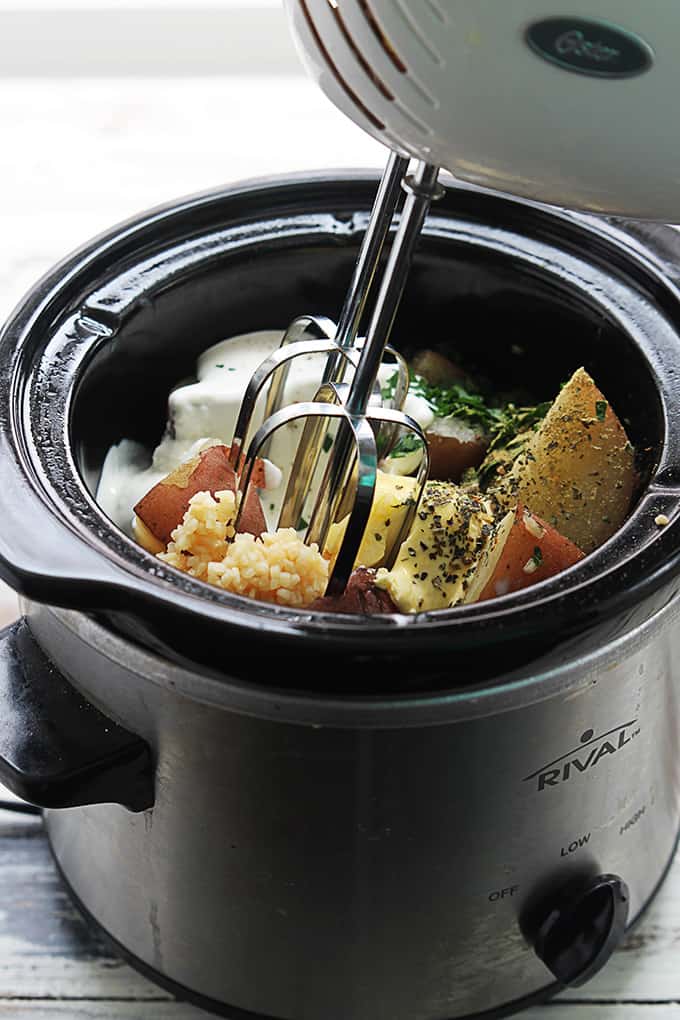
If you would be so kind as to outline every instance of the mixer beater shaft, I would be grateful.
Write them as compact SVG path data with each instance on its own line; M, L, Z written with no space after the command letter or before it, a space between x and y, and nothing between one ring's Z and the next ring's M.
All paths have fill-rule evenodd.
M340 348L352 347L356 342L360 324L369 293L400 196L402 182L408 169L409 159L401 156L395 152L391 152L379 185L372 211L355 265L354 271L340 315L334 339ZM340 357L330 356L323 381L340 381L344 373L336 371L343 366Z
M428 471L429 461L425 436L413 417L382 405L378 377L421 230L431 202L444 192L438 182L438 168L421 160L407 177L408 160L391 152L376 198L336 329L326 320L308 316L294 321L284 337L281 348L258 368L244 398L232 447L232 463L241 468L240 487L243 494L247 490L256 458L269 449L273 435L279 430L302 418L305 424L290 473L278 523L280 527L296 525L309 498L324 446L327 460L304 539L325 550L330 528L342 519L344 530L331 570L327 594L342 593L354 567L370 515L380 458L378 441L381 426L391 434L407 431L415 435L423 454L413 482L416 496L409 503L397 536L386 550L381 564L390 567L413 520ZM326 353L325 370L314 400L281 407L288 367L302 353ZM400 186L407 194L363 342L356 337L397 203ZM271 376L264 420L241 457L259 390ZM398 408L408 388L408 370L401 356L392 351L398 365ZM331 424L337 429L328 452L324 443ZM348 490L353 492L350 510L346 511ZM351 374L349 382L343 380L349 367ZM305 336L312 341L305 352Z

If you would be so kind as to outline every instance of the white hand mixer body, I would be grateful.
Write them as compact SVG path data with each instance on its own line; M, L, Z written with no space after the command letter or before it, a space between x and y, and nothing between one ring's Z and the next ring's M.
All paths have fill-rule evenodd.
M392 149L449 170L458 179L544 203L602 213L675 222L680 220L680 134L675 128L680 90L680 66L676 57L680 35L680 6L667 0L519 0L284 0L295 40L305 66L332 102L357 124Z

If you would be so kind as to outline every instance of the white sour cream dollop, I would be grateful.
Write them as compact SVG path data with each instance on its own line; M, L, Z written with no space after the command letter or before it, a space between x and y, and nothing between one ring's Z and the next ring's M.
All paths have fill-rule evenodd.
M255 369L279 347L284 331L266 330L235 336L211 346L198 359L195 380L178 385L169 395L166 431L159 445L152 451L131 440L123 439L109 450L104 462L96 495L99 504L117 526L132 536L133 508L149 489L183 462L209 446L222 443L230 444L244 391ZM278 518L280 503L285 493L281 469L292 463L303 422L295 421L276 433L265 462L266 496L261 500L269 526L273 526ZM284 391L284 404L313 399L319 384L325 363L324 355L307 355L293 359ZM261 420L264 401L260 398L250 437ZM394 370L393 366L383 366L379 378L383 383Z

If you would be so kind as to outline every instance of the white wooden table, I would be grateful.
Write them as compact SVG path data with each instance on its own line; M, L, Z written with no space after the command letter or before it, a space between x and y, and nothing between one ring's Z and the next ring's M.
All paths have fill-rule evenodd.
M150 206L190 193L247 177L310 168L382 165L383 151L339 115L305 78L290 76L272 79L233 76L196 78L0 79L0 319L45 270L75 247L112 224ZM197 1020L205 1014L172 999L109 954L73 910L51 864L39 820L0 812L0 1018L27 1020ZM659 898L643 922L601 974L586 987L526 1013L535 1020L680 1020L680 867L676 864ZM0 612L3 622L17 615L15 596L5 589L0 596Z

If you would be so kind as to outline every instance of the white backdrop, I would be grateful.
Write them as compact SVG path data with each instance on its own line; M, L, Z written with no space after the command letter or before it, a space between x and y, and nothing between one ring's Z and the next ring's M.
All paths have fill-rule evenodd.
M150 0L0 0L0 75L49 76L131 74L149 75L220 75L226 73L258 73L299 74L302 69L292 45L281 0Z

